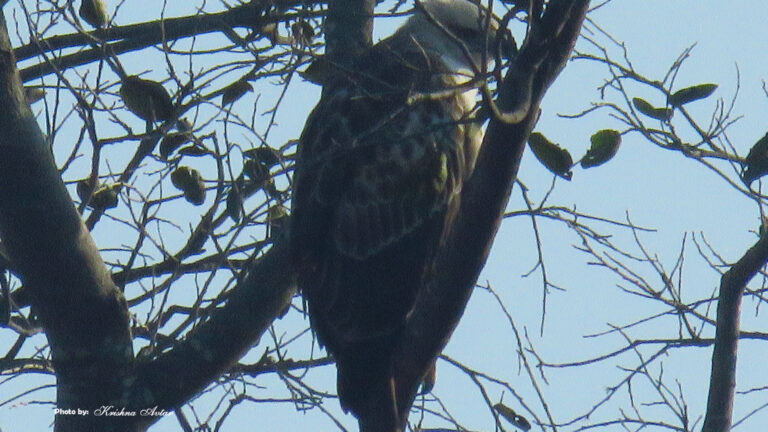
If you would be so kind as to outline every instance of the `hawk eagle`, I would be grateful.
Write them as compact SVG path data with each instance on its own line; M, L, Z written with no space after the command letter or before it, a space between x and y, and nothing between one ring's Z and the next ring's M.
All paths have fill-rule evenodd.
M337 67L321 101L310 114L300 139L294 178L290 243L299 273L299 286L307 303L311 324L319 340L336 359L338 374L338 394L343 408L380 426L377 430L399 430L405 422L396 412L413 401L396 401L394 396L393 355L405 322L432 267L434 256L452 225L463 184L471 173L483 136L481 121L475 115L478 74L487 60L486 47L494 45L499 25L483 8L468 0L421 0L413 16L390 37L373 46L349 68Z

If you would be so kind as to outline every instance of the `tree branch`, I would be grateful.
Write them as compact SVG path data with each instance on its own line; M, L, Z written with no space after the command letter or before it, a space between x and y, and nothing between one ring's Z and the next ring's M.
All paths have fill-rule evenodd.
M56 52L68 48L91 46L95 38L105 41L106 52L117 55L184 38L219 31L223 31L235 28L249 28L259 33L264 25L286 21L292 18L292 15L281 14L273 15L266 13L275 2L271 0L254 0L248 3L217 13L167 19L123 26L115 26L86 33L77 33L55 36L28 44L17 49L16 54L20 60L25 60L46 52ZM55 63L45 62L33 65L21 70L22 81L26 82L55 72L100 60L104 54L102 47L95 47L57 58ZM289 7L308 3L300 0L281 0L280 7Z
M741 301L747 284L768 262L768 236L762 236L721 278L717 311L717 323L714 348L712 358L711 374L706 415L702 432L728 432L731 427L734 396L736 367L740 320L740 311Z
M122 294L113 283L96 246L81 220L61 179L49 146L24 98L21 81L7 30L4 14L0 11L0 107L0 210L0 236L16 271L28 289L32 306L43 324L50 345L57 378L57 403L60 408L91 409L121 399L129 386L133 360L127 308ZM85 430L82 416L59 416L56 431ZM118 426L104 424L99 430L109 431Z
M473 176L468 181L462 194L462 203L452 232L438 255L433 277L420 297L407 323L405 337L398 350L395 376L401 379L397 384L399 410L402 417L406 416L424 373L447 343L462 314L486 259L504 212L519 165L526 141L538 118L539 104L549 86L564 66L577 39L589 4L588 0L553 0L549 5L540 23L527 40L501 85L499 105L503 111L511 111L522 105L521 101L530 96L530 106L527 116L518 124L505 123L497 119L491 119Z
M278 244L253 264L244 278L232 291L226 305L216 311L208 321L200 325L184 340L156 359L140 367L138 373L140 385L136 387L132 400L134 406L149 407L157 406L168 411L178 407L227 370L255 344L275 319L289 306L296 289L294 273L289 271L287 246ZM138 420L153 423L158 418L146 417Z

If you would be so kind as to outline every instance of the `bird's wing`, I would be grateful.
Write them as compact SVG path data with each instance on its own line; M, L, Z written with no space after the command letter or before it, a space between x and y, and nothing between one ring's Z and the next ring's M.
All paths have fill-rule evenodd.
M446 101L437 100L410 106L369 95L351 94L346 89L327 97L315 110L308 121L300 145L295 187L294 210L296 236L316 238L327 232L338 252L349 257L363 259L373 255L414 230L427 218L445 205L457 190L461 161L458 155L463 138L464 125L457 125L454 117L446 114Z

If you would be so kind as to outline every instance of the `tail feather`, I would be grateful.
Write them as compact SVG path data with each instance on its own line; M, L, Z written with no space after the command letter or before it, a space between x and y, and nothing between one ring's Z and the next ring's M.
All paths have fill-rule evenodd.
M345 411L351 411L358 419L360 426L360 432L401 432L403 426L397 410L395 395L394 381L392 377L392 363L389 352L384 351L379 343L375 347L367 343L367 349L350 350L344 357L337 359L337 365L338 377L337 381L339 397L342 407Z

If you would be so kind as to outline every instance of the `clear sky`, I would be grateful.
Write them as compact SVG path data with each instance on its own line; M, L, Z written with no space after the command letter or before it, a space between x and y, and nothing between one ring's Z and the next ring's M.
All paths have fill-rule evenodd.
M584 213L625 222L628 215L635 224L657 230L640 235L646 246L669 270L676 264L685 235L686 256L682 282L684 294L689 299L705 297L718 287L719 277L697 254L691 237L703 235L725 260L733 262L755 241L760 216L756 204L726 185L716 174L678 154L653 147L636 133L625 134L619 154L605 166L588 170L575 167L571 183L558 179L547 203L576 209ZM733 113L744 117L727 131L732 143L742 156L768 129L765 122L768 100L761 86L768 77L768 8L763 0L716 1L712 0L616 0L591 14L590 19L624 45L634 69L652 79L660 79L683 50L696 44L676 79L676 89L700 83L719 83L714 96L690 105L690 111L701 124L707 125L719 98L729 103L740 84ZM566 290L549 289L543 336L540 332L543 290L540 268L525 276L537 263L537 249L529 217L513 217L504 222L479 283L491 285L508 309L521 335L526 334L544 361L559 363L583 360L624 346L619 334L596 338L584 337L649 316L660 309L651 302L620 292L627 284L604 270L588 264L591 259L574 247L582 242L560 222L538 219L548 280ZM539 419L547 419L517 354L518 342L497 302L487 291L477 290L445 354L509 383ZM579 157L588 149L590 135L603 127L623 130L623 125L603 111L578 119L564 119L557 115L579 113L601 98L598 88L609 76L604 66L580 59L570 63L544 100L538 130ZM555 419L563 422L586 412L624 375L620 367L636 365L632 352L611 360L580 368L545 369L547 383L536 377ZM653 376L664 375L672 386L678 380L693 421L704 413L711 349L672 350L648 372ZM320 413L298 413L291 404L258 404L236 412L223 430L287 431L332 430L331 425ZM439 364L436 393L463 424L476 430L493 431L492 419L476 388L465 375L444 361ZM316 86L297 82L292 84L273 137L275 144L297 136L306 114L320 95ZM4 432L46 430L53 418L50 406L14 404L0 407L0 429ZM768 385L765 363L766 347L747 341L740 345L737 391ZM552 175L527 151L520 170L520 179L529 189L529 197L537 205L552 185ZM677 321L669 319L632 329L635 338L676 337ZM658 400L646 383L637 382L638 402L647 417L671 420L661 407L644 405ZM590 421L617 418L619 410L633 412L625 395L595 411ZM118 24L155 18L153 8L123 7L117 19ZM639 254L629 233L604 224L595 224L621 246ZM742 397L735 408L735 420L764 403L763 391ZM743 312L745 329L760 330L761 320L755 318L755 305L747 302ZM737 430L753 431L768 423L768 412L759 412ZM639 86L630 86L632 93L660 106L665 102L658 94ZM333 371L328 367L310 377L311 382L332 389ZM608 48L612 59L621 60L622 52L599 33L585 33ZM525 209L519 186L515 186L508 211ZM180 430L175 419L167 418L150 430L159 432ZM533 417L506 391L503 401L525 416ZM377 35L387 35L396 23L391 20L377 26ZM500 401L502 388L491 385L488 392L492 402ZM277 328L289 331L306 322L277 322ZM594 48L582 39L576 49L594 53ZM11 343L7 332L0 332L0 348ZM638 265L653 284L662 286L647 269ZM6 18L11 20L15 1L5 6ZM282 389L276 379L266 378L263 384ZM620 102L617 92L607 92L606 100ZM588 423L577 423L559 429L571 431ZM334 401L328 400L328 409L339 411ZM536 367L537 359L526 352L527 359ZM616 425L599 430L624 430ZM354 431L350 416L345 422Z

